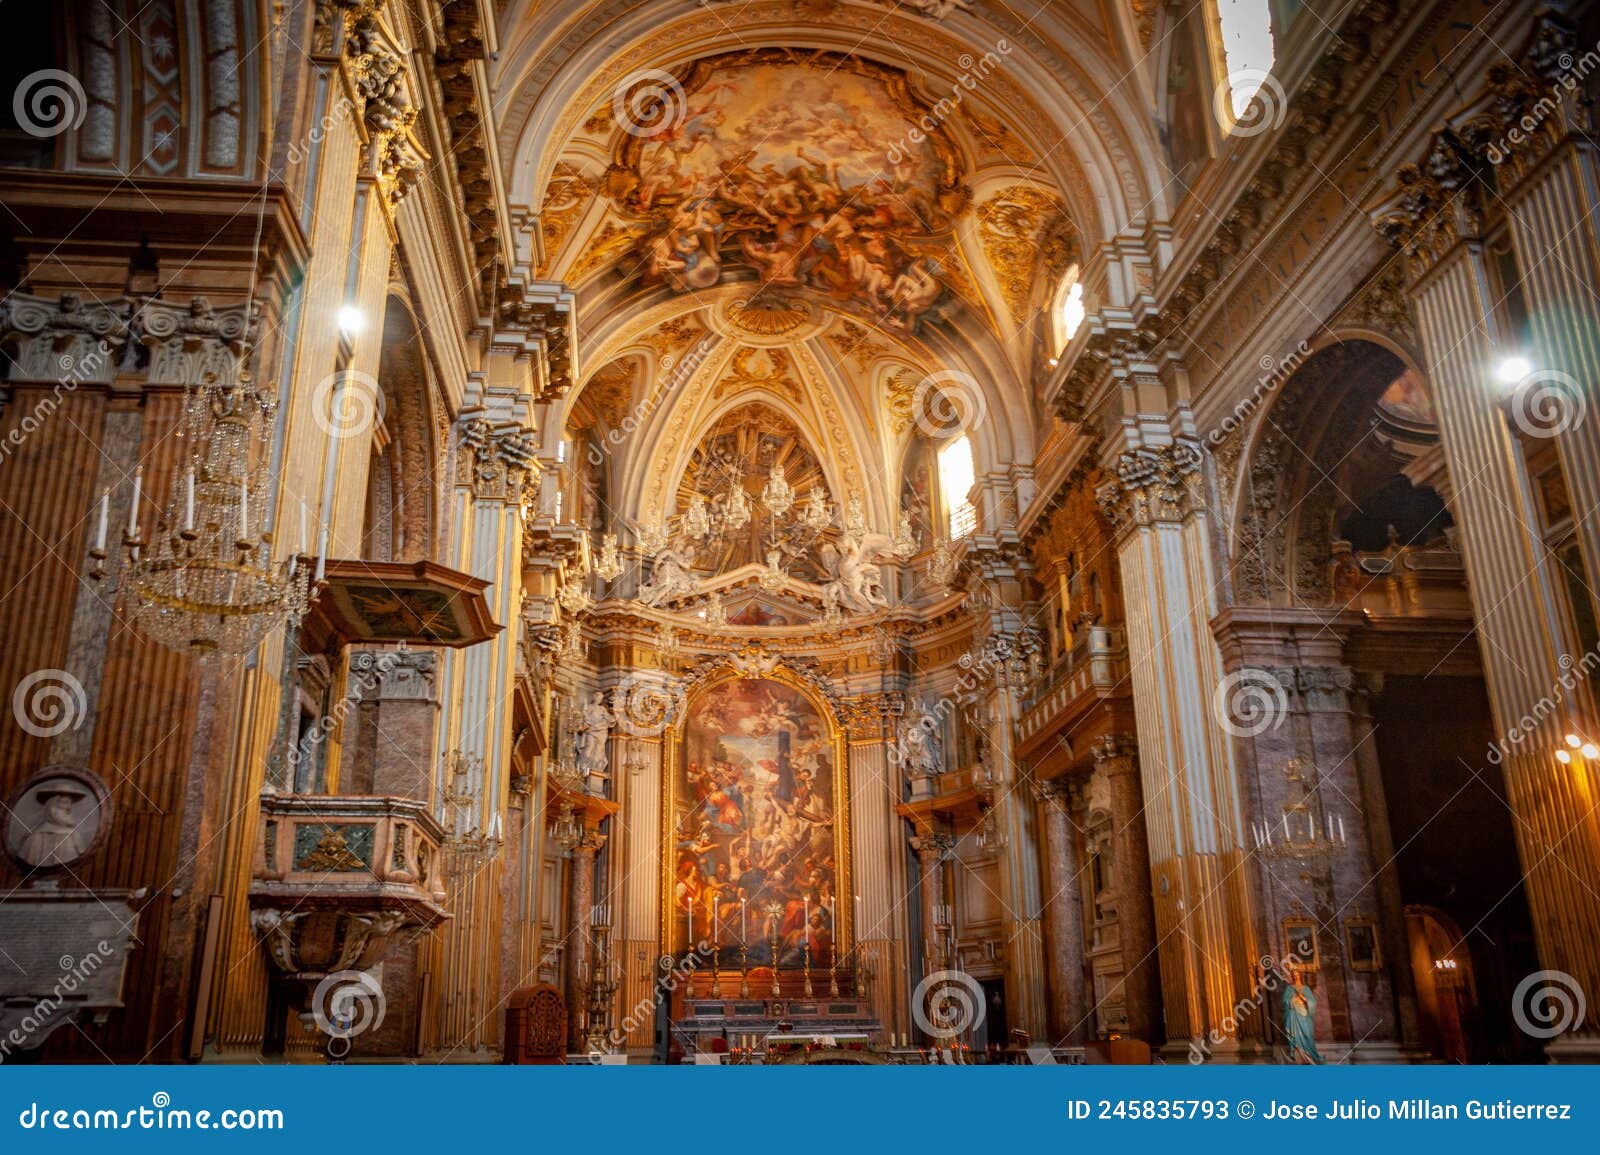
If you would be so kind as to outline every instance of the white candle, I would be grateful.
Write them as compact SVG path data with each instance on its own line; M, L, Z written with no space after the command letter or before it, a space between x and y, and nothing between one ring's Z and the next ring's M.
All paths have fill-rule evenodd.
M305 554L309 543L309 538L307 526L308 522L308 510L305 502L302 498L300 505L300 530L296 553L301 555Z
M1326 831L1329 841L1333 841L1334 836L1333 817L1331 814L1325 816L1327 830Z
M129 537L138 538L138 514L142 485L142 476L143 470L142 465L136 469L132 500L130 506L127 530Z
M742 896L740 900L741 916L741 944L747 944L748 939L747 934L746 901Z
M248 481L241 477L240 492L240 523L239 536L240 540L245 540L249 531L248 493Z
M319 583L324 580L326 556L328 540L328 528L324 526L320 529L318 544L318 552L314 580Z
M103 492L100 504L95 541L95 550L102 553L105 551L108 527L109 507L109 488L106 488Z
M694 949L693 918L693 909L694 899L691 897L688 907L688 939L690 951Z
M1292 837L1290 833L1289 828L1287 813L1283 814L1283 831L1286 842L1292 841Z
M1346 838L1342 816L1340 816L1337 823L1338 829L1338 839L1341 844L1345 842Z
M714 946L719 946L720 930L720 920L719 916L720 904L720 896L714 896L713 901L713 917L712 921L713 943Z
M195 481L194 472L192 468L186 472L186 496L184 529L193 531L194 526L195 500Z

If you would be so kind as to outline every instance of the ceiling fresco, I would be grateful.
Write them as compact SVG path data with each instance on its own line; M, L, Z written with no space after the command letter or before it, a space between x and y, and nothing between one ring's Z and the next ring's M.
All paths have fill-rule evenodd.
M646 282L664 282L680 292L708 289L723 281L734 266L753 271L764 286L780 289L806 287L860 309L888 326L913 330L948 301L953 224L966 199L953 146L937 131L925 134L915 126L925 113L909 91L903 74L847 56L758 49L699 61L677 89L654 80L641 81L664 103L658 120L624 134L604 184L616 212L642 228L636 249Z

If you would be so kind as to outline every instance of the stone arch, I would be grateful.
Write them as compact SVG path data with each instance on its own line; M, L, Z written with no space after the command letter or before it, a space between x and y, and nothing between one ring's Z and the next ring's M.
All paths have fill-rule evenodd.
M1377 488L1387 480L1405 476L1408 461L1437 442L1424 376L1390 347L1362 337L1321 343L1282 385L1253 424L1233 517L1231 567L1236 600L1245 604L1328 604L1335 596L1332 577L1333 548L1353 514L1385 500ZM1424 544L1450 523L1430 485L1412 485L1431 494L1442 516L1423 516L1401 534L1412 544ZM1406 399L1419 410L1409 415L1400 411Z

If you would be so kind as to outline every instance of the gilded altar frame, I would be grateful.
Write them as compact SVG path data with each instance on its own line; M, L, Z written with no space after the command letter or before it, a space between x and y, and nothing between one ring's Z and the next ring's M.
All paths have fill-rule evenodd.
M674 868L677 833L673 826L678 802L677 778L684 752L688 717L693 703L705 693L730 681L770 681L789 687L805 697L828 728L829 746L833 755L833 786L835 881L834 960L853 950L854 889L850 817L851 809L847 735L830 701L813 685L781 666L753 679L732 670L721 671L695 684L685 693L683 710L666 731L661 760L663 779L659 835L660 863L659 940L665 953L671 954L689 945L676 942L673 909Z

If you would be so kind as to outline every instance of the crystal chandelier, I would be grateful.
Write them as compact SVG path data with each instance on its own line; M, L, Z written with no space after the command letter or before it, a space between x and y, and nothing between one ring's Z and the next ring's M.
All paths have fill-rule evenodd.
M766 566L761 573L758 579L759 586L768 592L775 592L783 588L787 582L787 575L780 563L781 553L776 547L766 551Z
M762 503L774 516L781 517L792 507L794 498L793 491L786 479L782 462L775 462L772 467L767 484L762 493Z
M621 574L624 568L619 551L617 535L613 533L605 533L603 539L603 543L600 552L600 558L593 570L606 582L615 581Z
M580 614L589 608L593 601L585 587L581 576L575 572L570 573L557 595L559 603L563 609L572 614Z
M704 620L707 627L713 630L720 630L726 628L728 622L726 609L724 605L719 591L712 591L708 599L704 612Z
M178 434L188 446L183 472L176 480L148 551L141 537L138 516L142 471L136 474L128 527L123 542L129 557L124 583L133 618L147 636L176 651L194 653L244 653L253 650L270 630L286 622L297 624L307 610L323 568L320 557L314 579L305 564L304 517L299 549L281 563L272 562L272 536L264 530L270 488L266 472L277 400L256 386L250 373L241 370L235 381L222 381L212 372L186 390ZM97 563L104 557L108 494L103 496L94 553Z

